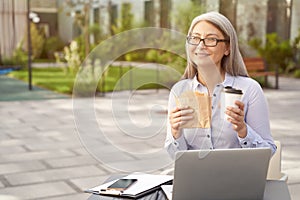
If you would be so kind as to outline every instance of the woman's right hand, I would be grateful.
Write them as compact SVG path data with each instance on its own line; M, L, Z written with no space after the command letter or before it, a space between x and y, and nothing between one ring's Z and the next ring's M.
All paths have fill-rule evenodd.
M195 111L187 106L184 107L176 107L170 112L169 119L171 126L172 134L175 139L179 138L181 135L181 131L182 125L186 124L189 120L190 120L194 117L190 114L194 112Z

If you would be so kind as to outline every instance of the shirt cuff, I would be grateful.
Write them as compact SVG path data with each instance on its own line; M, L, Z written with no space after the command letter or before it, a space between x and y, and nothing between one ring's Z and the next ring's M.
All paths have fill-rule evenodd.
M239 138L240 146L241 144L242 148L246 148L255 147L257 145L258 141L259 140L255 137L256 135L255 133L250 126L247 125L247 134L245 138L243 138L237 137Z
M173 143L172 143L174 147L175 147L179 150L185 150L187 149L187 145L185 139L183 135L183 132L182 134L179 138L175 139L174 139Z

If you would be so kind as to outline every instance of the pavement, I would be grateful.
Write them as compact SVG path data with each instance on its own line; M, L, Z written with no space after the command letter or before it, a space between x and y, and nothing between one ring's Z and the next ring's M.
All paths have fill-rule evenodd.
M165 123L168 97L168 91L162 89L158 91L152 90L133 92L126 91L113 93L109 93L104 96L91 99L80 99L73 101L71 97L36 88L32 91L28 91L26 84L0 75L0 199L25 199L62 200L87 199L90 195L82 191L100 184L112 174L128 172L135 170L144 170L159 174L167 165L161 152L165 135L165 128L161 125ZM300 199L300 136L300 128L299 124L300 114L298 110L300 95L300 79L280 77L278 90L270 89L263 89L269 104L272 134L275 140L279 140L282 145L282 171L288 175L288 187L293 200ZM97 122L100 133L95 133L93 122ZM95 109L93 113L83 112L91 108ZM133 140L130 136L135 136Z

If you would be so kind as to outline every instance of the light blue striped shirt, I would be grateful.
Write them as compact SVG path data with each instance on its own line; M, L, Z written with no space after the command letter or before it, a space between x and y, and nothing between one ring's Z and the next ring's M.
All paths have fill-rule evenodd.
M182 133L181 137L174 139L171 132L171 126L169 120L167 127L167 135L165 143L165 148L173 159L175 156L175 152L181 150L209 149L232 148L248 148L267 147L271 148L273 154L275 153L276 149L270 130L269 115L268 105L260 85L254 80L248 77L236 76L232 76L226 73L224 82L215 86L212 96L212 111L211 128L202 128L182 129ZM247 136L244 138L239 138L236 131L232 129L232 124L221 117L220 108L221 92L225 86L230 86L243 91L242 99L241 100L245 105L244 110L245 114L244 118L247 126ZM169 112L176 107L176 98L182 93L186 91L198 91L202 93L208 93L207 88L198 82L197 78L182 80L175 84L170 92L168 108Z

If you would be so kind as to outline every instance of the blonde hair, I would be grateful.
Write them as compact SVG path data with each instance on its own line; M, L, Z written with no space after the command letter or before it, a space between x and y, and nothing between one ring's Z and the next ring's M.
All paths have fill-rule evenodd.
M194 27L197 23L201 21L205 21L210 23L220 30L224 35L225 39L229 40L230 51L230 55L222 57L221 65L221 69L233 76L248 76L248 73L239 50L238 41L237 35L235 30L231 23L226 17L221 14L217 12L209 12L198 16L194 18L192 22L188 32L189 37ZM186 41L187 62L187 66L183 75L182 79L193 78L197 73L197 68L190 59L187 42Z

